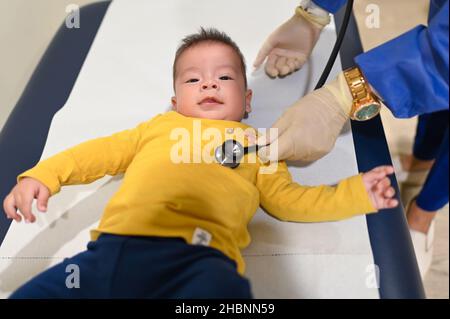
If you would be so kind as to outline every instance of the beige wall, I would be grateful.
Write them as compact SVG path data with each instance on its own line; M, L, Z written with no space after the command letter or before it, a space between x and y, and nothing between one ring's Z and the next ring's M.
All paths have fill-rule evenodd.
M99 0L0 0L0 128L2 128L8 116L21 94L33 71L39 61L47 46L66 16L65 10L67 5L72 4L82 5L98 1Z
M390 40L420 24L427 25L427 22L430 0L357 0L354 4L354 12L357 17L357 22L363 46L365 51L369 50L381 44ZM372 10L370 6L376 5L379 9L379 28L374 28L367 25L366 21Z

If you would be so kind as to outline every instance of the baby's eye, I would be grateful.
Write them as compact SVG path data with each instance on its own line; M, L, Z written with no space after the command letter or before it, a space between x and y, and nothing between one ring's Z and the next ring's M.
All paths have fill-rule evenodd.
M194 83L199 81L200 80L193 78L194 79L189 79L189 80L185 82L187 83Z
M218 79L223 80L234 80L229 76L222 76Z

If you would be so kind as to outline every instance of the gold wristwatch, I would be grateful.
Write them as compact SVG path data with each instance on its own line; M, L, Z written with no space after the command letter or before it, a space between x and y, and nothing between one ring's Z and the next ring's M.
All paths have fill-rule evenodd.
M358 67L354 67L344 71L344 76L350 89L353 99L352 110L351 108L350 116L352 120L361 121L366 121L371 119L379 114L381 109L381 103L377 96L373 93L369 85L365 79L362 73Z

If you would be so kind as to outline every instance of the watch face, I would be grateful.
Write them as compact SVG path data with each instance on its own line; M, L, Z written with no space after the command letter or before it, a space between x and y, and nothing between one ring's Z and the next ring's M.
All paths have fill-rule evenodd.
M362 107L356 112L355 116L357 121L366 121L373 118L374 117L380 112L380 105L378 104L369 104Z

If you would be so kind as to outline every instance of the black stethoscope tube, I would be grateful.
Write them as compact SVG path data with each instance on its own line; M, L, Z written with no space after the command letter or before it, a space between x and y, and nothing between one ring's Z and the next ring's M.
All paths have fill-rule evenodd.
M215 155L216 161L223 166L233 168L233 169L238 167L242 159L246 154L259 151L257 150L265 146L251 145L253 146L243 147L240 143L235 140L227 140L220 146L216 148ZM350 19L353 7L354 0L348 0L344 17L337 39L326 66L315 88L318 89L324 85L329 75L334 64L342 44Z

